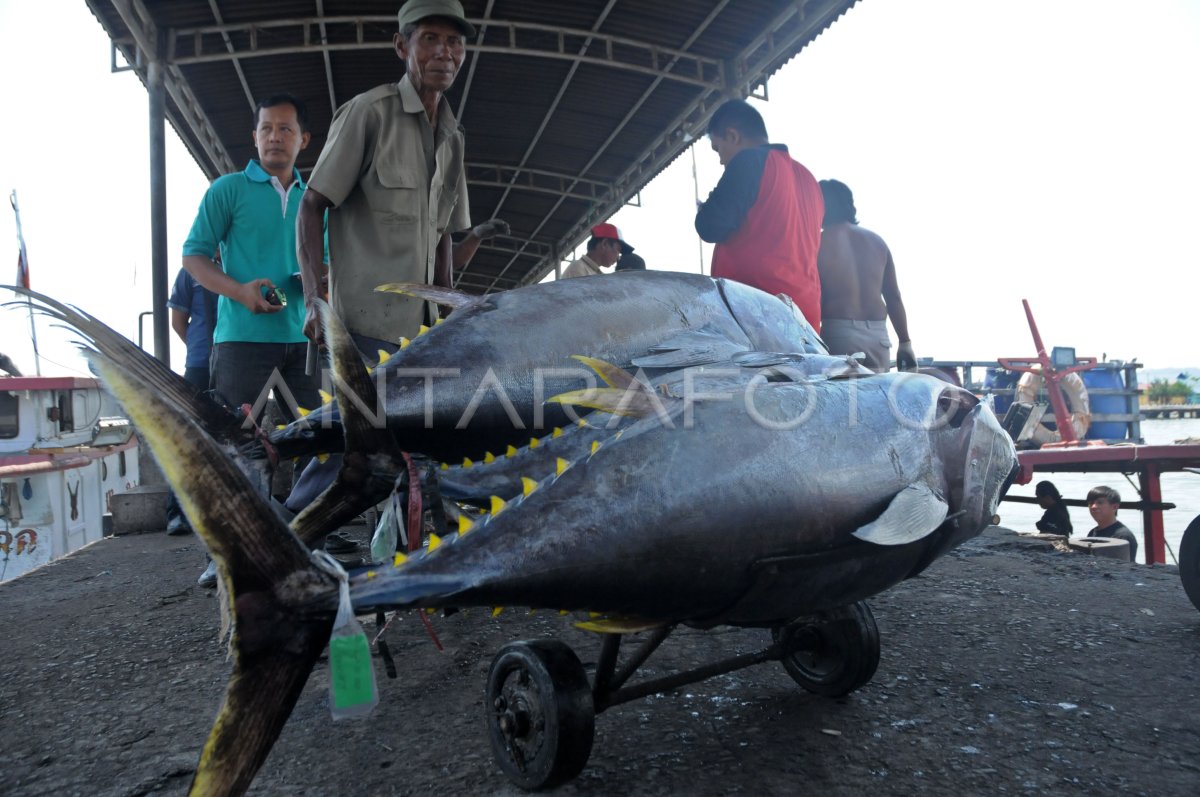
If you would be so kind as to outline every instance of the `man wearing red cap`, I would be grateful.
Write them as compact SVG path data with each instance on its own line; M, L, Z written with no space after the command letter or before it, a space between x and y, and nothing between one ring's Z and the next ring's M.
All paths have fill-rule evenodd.
M824 204L818 183L808 170L789 155L785 145L770 144L761 114L743 100L731 100L719 107L709 124L708 135L725 171L719 183L696 212L695 228L702 239L715 244L711 275L736 280L772 294L787 294L815 329L821 328L821 292L817 261Z
M592 236L587 245L587 254L569 264L561 278L569 278L611 273L603 270L614 266L622 255L631 254L635 249L624 241L618 228L609 222L593 226Z

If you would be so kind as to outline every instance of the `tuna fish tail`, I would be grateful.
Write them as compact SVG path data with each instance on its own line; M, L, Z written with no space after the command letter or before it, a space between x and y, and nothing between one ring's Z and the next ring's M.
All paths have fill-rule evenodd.
M156 390L123 360L88 350L88 359L150 446L195 531L203 539L218 567L227 615L232 620L231 648L235 666L223 702L201 756L191 787L191 795L236 795L245 792L286 722L314 664L329 638L336 612L337 579L312 562L308 549L292 534L274 508L251 488L244 475L222 449L173 398Z
M325 329L325 339L330 349L335 382L337 386L336 399L345 441L342 465L332 484L292 521L292 530L303 542L310 543L387 497L405 466L402 453L387 425L384 411L379 405L379 392L348 331L328 304L318 300ZM381 368L374 373L382 375Z

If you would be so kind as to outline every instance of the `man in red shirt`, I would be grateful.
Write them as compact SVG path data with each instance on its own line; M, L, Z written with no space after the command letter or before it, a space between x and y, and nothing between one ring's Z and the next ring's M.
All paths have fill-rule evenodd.
M762 116L744 100L731 100L719 107L708 125L708 137L726 172L696 214L695 228L703 240L716 244L712 261L712 276L732 279L774 294L788 294L815 330L821 327L821 295L817 262L824 205L819 185L811 173L789 155L786 145L770 143Z

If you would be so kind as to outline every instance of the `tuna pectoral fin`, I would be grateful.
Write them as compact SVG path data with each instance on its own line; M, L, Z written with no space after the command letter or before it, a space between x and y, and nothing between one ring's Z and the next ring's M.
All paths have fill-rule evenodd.
M748 350L748 346L732 342L724 335L698 330L682 332L652 347L647 355L637 357L632 360L632 364L640 368L670 368L674 369L729 361L734 354Z
M226 697L197 768L192 795L242 794L272 747L330 633L335 615L337 580L312 562L308 550L288 529L273 507L257 493L226 452L168 395L156 390L120 361L89 350L88 359L151 448L193 528L204 541L218 567L227 615L234 625L230 645L236 662Z
M453 289L425 284L400 282L379 285L375 288L375 292L390 292L409 296L431 302L456 308L480 301L481 297Z
M944 521L948 513L948 504L926 485L910 485L896 495L880 517L856 530L853 534L857 539L880 545L902 545L920 540L936 530Z
M384 412L379 404L376 388L349 333L328 304L318 301L325 327L325 339L330 350L337 392L336 399L345 438L345 451L341 467L332 484L292 521L292 531L307 544L387 497L404 465L403 456L387 426Z

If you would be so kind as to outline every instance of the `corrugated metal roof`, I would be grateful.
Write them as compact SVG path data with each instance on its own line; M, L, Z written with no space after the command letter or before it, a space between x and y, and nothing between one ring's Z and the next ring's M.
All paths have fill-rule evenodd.
M467 132L467 159L472 215L477 222L498 215L511 223L514 235L485 244L458 278L459 287L479 293L538 281L586 236L589 226L610 216L686 148L689 136L700 137L713 110L727 97L746 96L843 14L857 0L571 0L463 0L464 10L479 30L449 98ZM86 0L117 47L145 82L150 51L165 64L169 119L210 179L244 165L255 154L251 139L253 101L275 91L290 91L308 102L314 139L297 164L306 171L315 163L335 108L359 92L399 78L403 69L392 48L397 0Z

